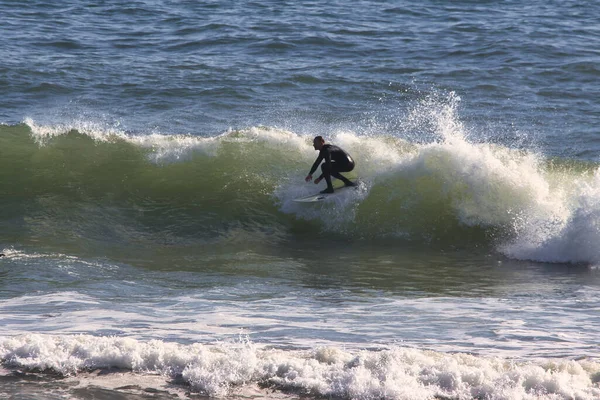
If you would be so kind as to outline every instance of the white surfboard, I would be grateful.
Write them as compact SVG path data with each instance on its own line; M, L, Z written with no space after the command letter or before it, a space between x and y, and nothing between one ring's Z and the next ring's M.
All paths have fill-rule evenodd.
M316 193L318 194L313 194L303 197L295 199L293 199L294 202L305 203L310 203L319 202L324 200L331 194L326 194Z
M331 196L334 196L341 191L350 188L356 189L359 186L342 186L334 189L334 193L318 193L299 198L293 200L294 202L307 203L312 203L324 201L326 199ZM359 184L356 181L355 184Z

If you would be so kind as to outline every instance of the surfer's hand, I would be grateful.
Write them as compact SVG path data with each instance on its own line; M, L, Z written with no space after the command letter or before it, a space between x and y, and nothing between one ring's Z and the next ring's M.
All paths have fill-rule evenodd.
M319 178L315 179L314 183L317 184L322 180L322 178Z
M310 174L306 176L305 181L306 182L308 182L312 180L312 174L311 176Z

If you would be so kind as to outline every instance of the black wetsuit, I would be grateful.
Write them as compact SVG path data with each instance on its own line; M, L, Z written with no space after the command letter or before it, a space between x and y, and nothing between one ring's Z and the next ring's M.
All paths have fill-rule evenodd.
M326 179L328 189L334 190L333 189L331 181L331 176L341 180L347 185L354 185L351 181L341 175L340 172L348 172L353 170L355 166L353 159L342 149L334 145L324 144L318 156L309 173L311 175L315 172L321 162L325 160L321 167L322 173L319 179L324 178Z

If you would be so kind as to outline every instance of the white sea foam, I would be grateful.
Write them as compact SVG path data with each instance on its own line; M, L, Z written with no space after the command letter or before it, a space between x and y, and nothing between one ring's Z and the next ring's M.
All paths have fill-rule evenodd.
M546 170L543 165L543 158L534 153L517 151L488 144L473 144L455 137L452 141L419 146L418 151L408 156L396 169L396 173L410 177L409 182L417 182L422 178L435 178L440 186L435 196L449 199L454 212L463 225L501 227L512 237L507 242L498 244L499 251L512 258L549 262L568 262L596 264L600 262L600 251L597 245L600 239L600 171L588 176L587 172L570 171L561 176Z
M69 123L64 123L48 125L44 124L38 124L32 118L27 118L23 121L31 130L32 137L40 145L46 144L48 140L60 136L65 135L74 130L88 136L94 140L103 142L117 139L124 139L128 136L116 126L109 126L82 119L73 121Z
M563 207L565 212L559 215L525 215L516 222L519 234L516 239L502 247L502 251L514 258L551 262L563 262L600 264L600 249L598 245L600 241L600 170L597 170L593 176L587 179L583 176L574 177L571 188L566 196Z
M181 345L157 340L142 342L131 338L99 337L86 335L58 336L29 334L0 338L0 355L6 368L24 368L30 370L47 370L66 375L72 375L91 370L116 367L140 373L180 376L196 391L221 398L242 387L259 384L278 389L317 396L363 399L431 399L437 397L450 398L523 399L594 399L600 397L600 364L592 360L531 360L527 362L462 354L452 354L398 347L376 351L363 350L352 353L333 346L303 351L282 350L263 348L245 340L235 343Z

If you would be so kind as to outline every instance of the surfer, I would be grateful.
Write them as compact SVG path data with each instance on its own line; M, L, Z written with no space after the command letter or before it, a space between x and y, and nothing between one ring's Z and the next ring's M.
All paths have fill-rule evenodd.
M331 180L331 176L341 180L347 186L357 186L353 182L341 175L340 172L349 172L353 170L355 166L353 159L344 150L337 146L329 144L325 144L325 141L322 136L316 136L313 141L313 145L314 149L320 151L318 156L305 180L307 183L313 179L312 175L316 170L321 162L326 160L321 166L322 174L313 182L317 184L324 178L327 184L327 188L320 193L333 193L334 191Z

